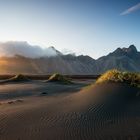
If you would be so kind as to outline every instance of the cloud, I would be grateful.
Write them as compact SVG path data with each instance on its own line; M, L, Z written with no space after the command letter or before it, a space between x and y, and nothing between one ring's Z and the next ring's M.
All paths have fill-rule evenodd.
M21 55L27 57L34 58L46 56L48 57L55 56L60 52L57 52L54 47L49 47L44 49L39 46L33 46L29 44L26 42L8 41L10 42L0 43L0 56L9 56L11 57L17 55Z
M140 3L138 3L138 4L131 7L120 14L120 15L124 16L123 15L131 14L131 13L136 11L139 10L140 10Z
M68 55L68 54L72 55L76 55L73 51L66 48L62 49L61 51L64 55Z

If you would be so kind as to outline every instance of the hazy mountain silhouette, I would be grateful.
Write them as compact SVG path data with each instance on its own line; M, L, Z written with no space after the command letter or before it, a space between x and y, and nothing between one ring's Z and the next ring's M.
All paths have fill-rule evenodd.
M32 58L27 57L17 54L13 57L1 57L0 60L0 65L1 69L0 70L0 74L8 74L6 73L13 74L21 73L34 74L50 74L54 73L71 74L99 74L104 72L107 70L116 68L115 69L131 71L139 72L140 70L140 52L138 52L135 46L133 45L132 45L127 48L118 48L113 52L112 52L105 56L101 57L100 58L96 60L88 56L80 55L81 56L76 56L71 54L65 55L60 52L53 47L52 48L51 46L49 51L55 52L55 55L47 57L47 56Z

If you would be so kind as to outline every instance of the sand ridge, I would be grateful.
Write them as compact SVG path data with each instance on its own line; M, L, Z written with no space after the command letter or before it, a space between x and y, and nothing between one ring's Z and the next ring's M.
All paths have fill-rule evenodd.
M104 138L111 139L116 138L123 139L130 138L135 139L140 137L139 133L140 127L140 97L135 95L139 92L139 89L137 88L122 84L112 84L92 86L75 93L64 96L57 96L57 98L52 96L48 97L31 97L23 101L23 103L4 106L4 107L0 106L0 139L5 140L23 140L27 139L28 140L32 139L37 140L81 140L106 139Z

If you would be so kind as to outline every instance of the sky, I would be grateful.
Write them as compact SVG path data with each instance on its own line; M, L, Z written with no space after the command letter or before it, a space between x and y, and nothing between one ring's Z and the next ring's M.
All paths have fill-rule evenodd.
M80 54L89 55L95 59L107 54L113 51L119 47L127 47L132 44L136 46L139 51L140 49L140 0L0 0L0 42L13 41L26 41L33 45L38 45L44 48L52 46L61 51L66 53L70 52L74 52L78 55Z

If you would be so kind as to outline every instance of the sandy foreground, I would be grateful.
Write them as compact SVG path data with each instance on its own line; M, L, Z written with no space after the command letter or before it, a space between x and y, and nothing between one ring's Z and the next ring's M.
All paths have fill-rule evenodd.
M104 140L109 139L113 140L122 139L136 140L140 139L140 90L136 88L123 84L113 84L93 85L86 87L89 83L92 83L92 81L85 81L87 80L81 82L76 80L76 84L68 85L57 84L51 83L43 83L40 81L36 81L25 83L18 83L6 84L0 85L0 140L97 140Z

